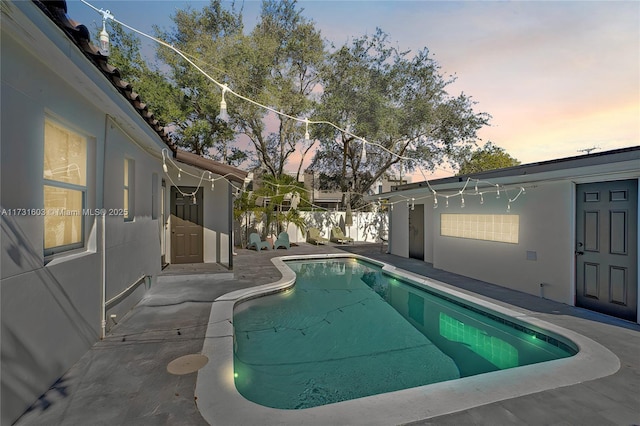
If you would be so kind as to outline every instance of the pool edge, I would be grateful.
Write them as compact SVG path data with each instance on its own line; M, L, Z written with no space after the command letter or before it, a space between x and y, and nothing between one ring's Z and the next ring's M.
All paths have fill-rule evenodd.
M197 405L204 419L211 424L399 424L430 418L516 397L575 384L608 376L617 372L621 365L618 357L602 345L580 334L540 319L525 310L502 302L498 304L483 298L456 289L445 283L414 274L383 262L355 254L344 254L285 256L270 259L283 276L274 283L227 293L213 302L202 352L210 361L198 374L195 393ZM356 258L381 266L385 271L431 287L538 328L546 330L573 342L580 351L572 357L545 362L543 371L536 364L509 369L408 389L300 410L288 410L265 407L245 399L236 389L233 378L233 308L239 302L290 288L295 282L295 273L283 263L287 260L320 259L326 258Z

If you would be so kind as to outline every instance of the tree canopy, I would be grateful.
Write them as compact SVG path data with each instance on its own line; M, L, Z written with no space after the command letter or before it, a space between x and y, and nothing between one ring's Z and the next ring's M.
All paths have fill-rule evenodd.
M490 170L515 166L520 165L520 161L512 157L502 148L495 145L488 141L482 148L479 148L467 154L461 162L457 175L465 175Z
M227 94L225 98L229 116L227 122L218 118L222 93L221 88L168 48L159 46L156 54L161 63L153 70L141 60L139 42L120 32L113 49L123 62L115 64L125 72L135 76L135 83L160 120L167 124L176 143L189 151L237 166L260 169L277 180L293 170L299 178L304 163L311 161L311 168L334 178L342 191L364 194L377 179L399 171L430 170L446 161L458 164L476 143L478 130L489 123L489 114L474 111L475 101L463 93L453 97L446 90L455 79L441 75L439 66L426 47L415 53L392 46L386 33L380 29L336 47L324 40L315 23L305 16L294 0L263 0L258 23L249 33L243 28L242 11L233 4L224 7L221 0L213 0L199 11L189 7L175 12L172 29L156 29L157 36L182 51L218 82L253 102ZM333 123L305 125L304 120ZM356 196L350 199L354 207L362 201ZM305 139L307 129L311 137Z

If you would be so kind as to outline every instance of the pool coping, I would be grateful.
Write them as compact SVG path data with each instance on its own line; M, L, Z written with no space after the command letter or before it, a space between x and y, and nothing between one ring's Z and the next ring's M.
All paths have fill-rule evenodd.
M407 423L456 412L495 402L596 379L614 374L621 367L618 357L602 345L580 334L539 319L522 309L503 303L499 304L455 289L450 285L406 271L383 262L355 254L337 254L287 256L272 258L272 262L282 275L281 279L273 283L227 293L213 301L202 352L210 360L198 373L195 392L197 406L204 419L211 424L258 424L301 425L352 424L383 425ZM236 389L234 382L233 355L234 342L233 315L234 306L243 301L288 289L295 284L295 274L284 262L288 260L321 259L328 258L355 258L381 266L384 271L394 276L407 279L469 303L508 316L529 327L542 329L574 343L580 351L571 357L407 389L299 410L288 410L265 407L244 398Z

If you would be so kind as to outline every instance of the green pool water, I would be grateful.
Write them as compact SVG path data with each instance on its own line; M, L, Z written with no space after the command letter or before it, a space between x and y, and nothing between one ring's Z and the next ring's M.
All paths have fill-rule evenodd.
M571 356L575 351L553 338L465 304L456 299L440 296L385 274L377 265L342 257L338 259L294 261L286 263L297 275L295 286L287 291L246 301L235 307L233 320L235 333L234 370L236 388L246 398L261 405L283 409L300 409L383 393Z

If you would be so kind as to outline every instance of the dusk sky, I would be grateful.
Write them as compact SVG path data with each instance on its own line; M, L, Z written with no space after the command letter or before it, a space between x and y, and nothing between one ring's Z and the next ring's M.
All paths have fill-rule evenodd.
M400 49L417 51L427 46L444 75L455 74L458 80L447 88L452 97L463 92L477 101L476 110L492 114L491 126L478 133L483 143L490 140L524 163L581 155L580 150L597 147L597 151L640 145L640 1L511 1L300 1L304 16L316 22L324 37L338 46L364 34L372 34L379 26ZM109 9L117 19L144 32L152 33L152 25L169 28L174 11L188 4L197 9L208 3L201 1L88 1L97 8ZM77 0L68 3L70 17L89 26L100 21L100 15ZM246 1L243 5L247 32L256 24L260 6L260 1Z

